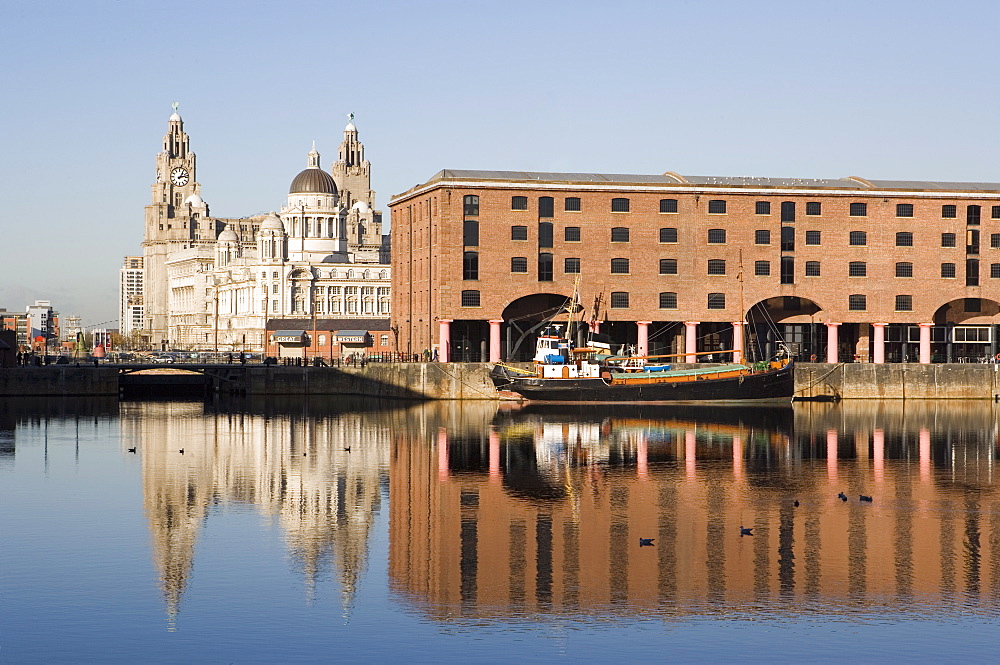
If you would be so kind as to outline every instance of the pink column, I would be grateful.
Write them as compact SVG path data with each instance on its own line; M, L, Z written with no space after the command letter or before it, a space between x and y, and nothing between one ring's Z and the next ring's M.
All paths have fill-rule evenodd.
M697 361L696 351L697 347L697 327L700 322L689 321L685 321L685 354L686 352L685 362L692 363Z
M733 347L734 351L733 356L733 362L742 362L743 358L744 340L744 322L740 321L741 322L733 322Z
M742 437L738 435L734 435L732 444L733 472L735 478L740 479L743 477L743 446Z
M685 461L686 477L694 479L696 468L696 430L690 429L685 432Z
M838 435L836 430L832 429L827 431L827 456L828 478L832 481L837 481L837 474Z
M831 322L827 322L826 325L828 333L828 340L827 363L839 363L838 344L838 327L842 324Z
M497 483L501 481L500 462L500 440L499 433L495 430L489 431L489 478L491 483Z
M644 356L648 355L648 327L652 321L637 321L637 356Z
M439 481L443 482L448 480L449 476L449 462L448 439L447 433L444 428L440 428L438 436L438 473Z
M879 429L875 429L873 433L873 453L874 475L875 481L880 484L884 479L884 455L885 441L884 430Z
M926 428L921 428L918 435L919 447L918 460L919 458L919 474L921 482L926 483L930 481L931 476L930 472L931 468L931 442L930 431Z
M922 364L929 364L931 361L931 333L932 323L918 323L920 331L919 350L919 362Z
M887 325L886 323L873 323L874 335L873 362L876 364L883 364L885 361L885 329Z
M449 362L450 342L450 323L454 320L446 319L439 319L439 362L445 363Z
M638 433L637 466L637 475L640 480L646 480L648 477L648 441L645 432Z
M489 362L496 363L500 361L501 355L501 328L502 320L489 320L490 328L490 337Z

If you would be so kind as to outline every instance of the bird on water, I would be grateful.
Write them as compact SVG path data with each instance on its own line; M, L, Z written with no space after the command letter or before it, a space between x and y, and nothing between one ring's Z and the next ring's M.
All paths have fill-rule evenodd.
M131 453L136 453L136 448L134 447L130 448L128 448L128 452Z
M181 454L184 454L184 449L182 448L177 451Z
M348 447L344 447L344 451L347 452L351 452L351 448L349 445Z
M639 547L650 546L654 546L653 542L654 538L639 538Z
M794 507L799 507L800 503L798 500L794 500L794 504L793 502Z
M860 501L865 502L869 502L870 504L873 500L872 496L861 495L859 497Z
M839 492L837 496L845 503L848 499L847 495L842 492Z
M751 536L753 535L752 531L752 527L748 528L741 525L740 528L740 535L741 537L746 536Z

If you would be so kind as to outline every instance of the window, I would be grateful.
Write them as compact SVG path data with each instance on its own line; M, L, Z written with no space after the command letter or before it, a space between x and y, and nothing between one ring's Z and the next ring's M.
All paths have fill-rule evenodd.
M981 300L978 298L964 298L964 311L968 313L972 313L981 312Z
M755 214L760 215L770 215L770 201L757 201L755 205Z
M786 201L781 203L781 222L795 222L795 202Z
M664 275L674 275L678 274L677 261L676 259L659 259L659 274Z
M1000 205L994 205L991 209L991 219L1000 219Z
M755 261L755 276L770 276L770 261Z
M708 214L726 214L726 200L710 200L708 203Z
M895 243L897 247L909 247L913 246L913 234L910 232L896 232L896 239Z
M760 245L770 245L770 230L757 230L755 233L755 244Z
M821 276L821 270L819 261L807 261L805 265L805 276Z
M467 195L463 197L463 212L465 216L479 216L479 197L475 195Z
M895 295L895 311L912 311L912 295Z
M659 232L659 243L678 243L678 235L677 228L665 227L667 228L661 228Z
M821 215L821 202L806 202L806 216L817 216Z
M528 273L528 261L527 257L511 257L511 273Z
M805 245L821 245L821 231L805 231Z
M1000 248L1000 234L990 234L990 248Z
M725 309L726 307L725 293L709 293L707 300L707 309Z
M896 204L896 217L901 218L909 218L913 217L913 204Z
M990 277L994 279L1000 278L1000 263L993 263L990 267Z
M380 346L385 347L389 346L389 336L387 335L380 335Z
M849 295L849 311L865 311L867 308L867 304L866 295L860 294Z
M849 263L849 277L867 277L867 267L865 262L856 261Z
M553 281L553 254L549 253L540 253L538 256L538 281Z
M511 240L528 240L528 233L527 226L516 225L511 227Z
M564 273L569 274L579 274L581 271L581 265L580 258L564 258Z
M564 211L581 211L581 199L578 197L566 197L564 201Z
M719 259L713 259L708 261L708 275L726 275L726 264L725 260Z
M659 295L659 307L662 309L677 309L677 292L661 292Z
M629 259L625 258L613 258L611 261L611 274L629 274Z
M550 218L554 217L554 201L553 197L547 196L539 197L538 206L538 214L539 218Z
M629 306L629 292L611 292L610 297L610 307L615 309L628 308Z
M969 205L967 208L967 225L979 225L981 216L981 206L977 205Z
M538 227L538 246L542 248L549 248L553 247L553 224L550 222L539 222Z
M979 286L979 259L967 259L966 262L966 281L965 279L966 286Z
M726 229L708 229L708 244L725 244L726 240Z
M952 263L941 263L941 278L956 278L956 264Z
M479 222L474 220L466 220L463 224L463 244L466 246L479 246Z
M480 307L480 291L476 290L463 290L461 294L461 307Z
M941 233L941 247L956 247L956 233Z
M463 255L463 280L478 280L479 276L478 271L479 266L478 257L478 252L472 251L466 251Z
M511 210L528 210L528 200L526 196L513 196L511 200Z
M794 257L788 256L783 256L780 260L780 284L794 284Z
M570 242L579 242L581 239L581 227L571 226L573 227L565 227L564 232L564 240Z
M850 216L867 216L867 204L855 202L850 204Z
M849 244L853 246L863 246L867 245L867 236L866 232L862 231L851 231L849 237Z
M629 227L615 227L611 229L611 242L629 242Z
M630 200L627 198L614 198L611 202L611 212L629 212L630 208Z
M942 206L942 218L957 218L957 206L955 205L947 204Z
M913 264L910 262L897 262L895 265L895 276L898 277L907 277L905 278L913 277Z
M676 199L660 199L659 212L662 213L678 213L678 203Z
M781 229L781 251L794 251L795 247L795 234L794 227L784 226Z

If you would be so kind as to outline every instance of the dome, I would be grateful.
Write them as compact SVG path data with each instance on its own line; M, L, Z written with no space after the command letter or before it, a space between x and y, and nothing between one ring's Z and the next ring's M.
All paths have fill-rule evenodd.
M200 206L204 204L203 199L196 193L186 198L184 202L185 204L189 204L193 206Z
M345 132L350 132L357 131L356 127L353 122L352 120L345 128Z
M260 227L260 231L278 231L283 232L284 230L281 220L272 212L265 218Z
M330 174L318 168L310 167L300 172L293 180L289 189L289 194L312 193L337 195L337 188L334 179Z
M238 236L231 228L227 227L218 237L218 242L238 242L239 240Z
M371 211L371 210L367 203L359 200L351 208L357 210L361 213L367 213Z

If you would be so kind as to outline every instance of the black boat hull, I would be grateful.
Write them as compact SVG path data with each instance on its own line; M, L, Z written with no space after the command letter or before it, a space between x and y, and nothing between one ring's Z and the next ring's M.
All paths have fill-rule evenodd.
M707 378L698 380L633 384L611 384L600 378L564 379L546 379L533 376L507 376L508 383L501 385L497 382L499 388L515 392L532 401L573 402L708 402L731 403L775 403L790 402L794 392L793 362L784 367L767 372L724 378Z

